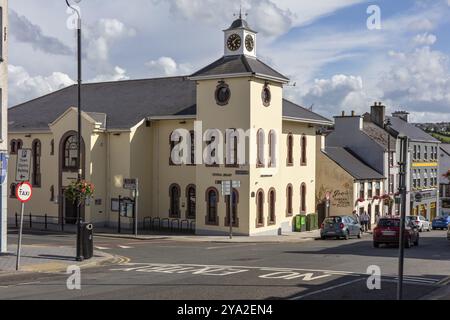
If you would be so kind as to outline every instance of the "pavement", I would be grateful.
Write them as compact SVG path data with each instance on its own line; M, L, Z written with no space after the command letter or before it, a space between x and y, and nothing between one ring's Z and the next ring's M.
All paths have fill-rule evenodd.
M278 236L255 236L251 237L245 236L234 236L231 238L228 236L204 236L180 234L141 232L137 237L131 234L119 234L115 233L110 229L97 229L94 234L98 237L102 237L120 239L149 240L162 240L182 242L199 242L222 243L279 243L300 242L316 240L320 238L320 230L318 230L307 232L287 232Z
M96 266L104 263L108 261L114 261L114 256L104 252L98 251L94 251L94 258L81 262L77 262L75 258L76 254L75 247L61 246L39 245L24 245L22 248L19 273L16 270L16 256L17 245L10 245L8 248L8 254L2 255L0 257L0 279L5 276L16 275L23 273L31 273L40 272L45 273L58 272L67 270L67 267L75 265L84 268Z
M365 235L363 239L272 242L217 243L200 241L181 241L152 238L147 239L94 237L96 250L123 258L118 262L84 269L81 274L81 290L68 290L66 283L68 277L65 273L47 274L38 274L0 284L0 299L28 299L59 300L63 299L100 300L106 299L119 300L135 299L142 300L263 300L268 299L303 300L395 300L396 294L398 258L398 248L392 247L373 248L370 235ZM404 289L405 299L411 300L448 298L446 284L450 276L450 247L444 231L421 233L420 246L405 250L405 280ZM74 243L75 235L47 234L26 234L23 241L25 245L68 246ZM380 287L372 290L370 272L374 267L381 272ZM16 235L9 235L10 244L16 242Z

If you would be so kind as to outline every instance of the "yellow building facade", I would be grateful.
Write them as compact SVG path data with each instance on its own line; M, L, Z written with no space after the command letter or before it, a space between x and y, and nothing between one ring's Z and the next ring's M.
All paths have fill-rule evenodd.
M256 58L256 34L243 19L239 18L224 33L224 56L191 76L91 84L83 84L82 147L82 162L84 169L84 178L95 185L95 196L83 209L84 219L98 226L115 227L119 218L114 206L119 197L132 197L131 192L123 189L123 181L127 178L139 178L139 223L142 227L145 218L158 218L176 222L182 220L194 226L197 234L219 235L228 233L230 221L226 199L222 192L220 183L224 181L239 181L240 185L231 192L230 207L235 234L252 236L257 235L275 235L292 230L294 215L316 213L316 174L317 130L321 127L332 125L331 121L283 98L283 88L290 80ZM74 223L75 205L64 198L64 191L76 178L78 160L76 154L77 111L73 108L76 100L76 87L70 87L10 109L10 157L9 175L14 178L17 149L23 148L32 149L32 182L35 193L26 210L35 215L47 215L59 223ZM20 206L13 193L15 183L10 181L9 217L11 224ZM190 161L178 162L174 154L180 155ZM182 152L175 152L182 145L188 146ZM122 223L131 227L131 221L124 219Z

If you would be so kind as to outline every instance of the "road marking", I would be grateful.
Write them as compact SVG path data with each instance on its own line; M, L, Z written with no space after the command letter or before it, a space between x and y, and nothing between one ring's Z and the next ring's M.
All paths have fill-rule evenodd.
M134 248L130 246L118 245L119 248L124 249L131 249Z
M240 245L228 245L213 247L209 247L205 249L209 250L222 249L234 248L241 247L254 246L257 244L242 244Z
M209 276L219 276L221 277L250 272L252 269L263 273L257 277L262 279L279 280L291 280L295 279L306 282L311 282L335 276L354 276L354 274L346 272L339 271L334 274L334 272L330 270L323 271L323 270L298 269L257 267L237 266L209 265L185 264L172 264L150 263L127 263L118 265L122 268L109 269L112 271L133 272L162 273L169 274L187 274Z
M95 249L100 250L111 250L111 248L103 247L99 246L95 246Z
M300 300L306 297L308 297L314 295L332 290L349 285L357 282L365 280L366 279L357 279L350 281L337 285L326 288L316 291L306 294L294 297L288 300Z

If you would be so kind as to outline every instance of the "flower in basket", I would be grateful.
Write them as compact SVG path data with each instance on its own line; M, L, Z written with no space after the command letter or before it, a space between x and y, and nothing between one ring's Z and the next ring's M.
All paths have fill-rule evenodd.
M80 181L72 182L65 191L65 195L68 200L78 204L79 205L85 204L86 200L87 200L92 198L94 193L95 188L93 184L87 181L83 180Z
M365 201L365 199L364 198L360 198L356 201L359 203L361 203Z
M446 179L450 179L450 170L448 170L444 175L443 173L443 177L448 178Z

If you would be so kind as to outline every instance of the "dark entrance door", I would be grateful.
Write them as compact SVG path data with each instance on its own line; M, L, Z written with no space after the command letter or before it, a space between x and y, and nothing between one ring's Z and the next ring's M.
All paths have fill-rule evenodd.
M317 207L318 215L318 223L319 227L321 226L326 217L327 213L327 211L326 202L321 202L323 203L319 203Z
M64 200L64 213L65 223L68 224L72 224L72 225L76 224L77 214L77 204L70 200L66 198Z

